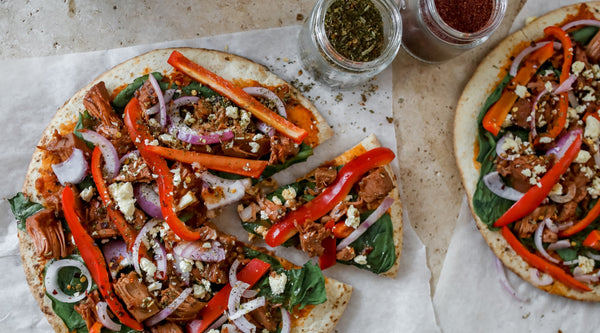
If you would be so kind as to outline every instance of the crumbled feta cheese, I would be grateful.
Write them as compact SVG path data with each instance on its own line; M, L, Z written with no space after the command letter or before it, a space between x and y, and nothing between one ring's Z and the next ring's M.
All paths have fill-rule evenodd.
M533 167L533 171L535 175L538 175L546 172L547 170L547 168L545 166L541 165L536 165Z
M175 137L169 134L164 133L166 134L161 134L159 137L159 139L163 142L167 144L176 144L177 141Z
M254 231L258 234L265 238L268 231L268 228L264 226L261 225L261 226L256 227Z
M513 117L511 113L508 113L503 122L502 127L504 128L511 127L513 124Z
M220 333L219 330L215 329L212 329L207 332L208 333Z
M593 65L592 66L592 72L594 73L594 77L597 79L600 79L600 66L596 64L595 64Z
M277 205L283 205L282 201L281 200L278 196L274 195L271 201Z
M591 179L594 175L594 171L590 168L586 166L582 166L580 169L580 170L587 178Z
M178 186L181 182L181 170L180 168L176 168L169 171L173 174L173 184L174 186Z
M239 120L240 125L242 128L246 128L250 123L250 113L244 110L241 110L240 113L240 122Z
M591 186L587 187L587 191L594 199L600 196L600 178L596 177L593 178Z
M581 61L575 61L571 66L571 70L573 74L578 75L585 69L585 64Z
M233 119L238 119L239 117L238 108L234 106L229 106L225 108L226 112L226 116Z
M263 210L260 211L260 216L261 220L268 220L269 218L268 214Z
M189 126L193 125L196 121L196 120L192 115L191 113L186 113L184 120L183 119L184 124L188 125Z
M598 120L594 117L588 117L586 121L586 124L584 133L584 137L592 140L596 140L600 138L600 121Z
M560 183L556 183L553 187L549 195L561 195L562 193L563 188L561 184Z
M589 92L582 98L582 101L587 102L591 102L596 101L595 90L592 88L588 86L585 87L584 86L582 90Z
M132 184L129 182L116 182L110 185L109 185L108 189L112 197L116 202L119 209L125 216L125 217L129 219L133 218L135 210L135 204L136 200L134 197Z
M590 80L594 78L594 74L592 70L593 69L587 69L589 70L585 70L581 75L586 79Z
M591 158L591 154L589 152L584 150L580 150L577 156L574 161L575 163L579 163L581 164L585 163Z
M251 147L251 151L252 153L256 153L258 152L260 148L260 144L259 144L255 142L248 142L249 146Z
M254 136L252 139L254 141L258 141L264 138L264 135L259 133L255 135Z
M297 194L295 189L291 187L288 187L282 191L282 197L286 200L293 200L296 196Z
M140 261L140 269L146 273L148 279L153 278L157 268L155 264L147 258L143 257Z
M553 90L553 86L551 82L550 81L546 81L546 83L544 85L546 89L548 92L552 92Z
M579 263L578 266L581 270L582 275L583 274L588 274L592 272L594 268L595 262L593 259L583 256L578 256Z
M203 285L195 284L193 286L193 296L196 298L203 298L206 296L207 292Z
M517 85L516 90L515 88L515 93L521 98L525 98L528 92L526 87L521 85Z
M345 224L346 225L355 229L359 227L360 221L360 212L353 206L355 205L350 205L347 210Z
M89 202L92 198L95 193L95 188L92 186L90 186L88 187L82 191L81 190L80 196L84 201Z
M549 143L553 140L549 137L544 136L540 138L539 142L542 143Z
M149 139L145 139L144 143L147 145L149 145L158 146L159 144L158 140L155 139L151 141Z
M357 263L361 265L366 265L367 263L367 257L364 255L357 255L353 260Z
M287 282L287 277L285 273L277 274L274 271L269 277L269 285L271 289L273 295L277 295L282 294L285 290L285 286Z
M180 198L177 208L180 211L184 209L194 203L198 201L196 197L193 192L189 191L186 194Z
M521 172L524 176L529 177L533 176L532 175L532 171L529 169L524 169L522 170L521 171Z
M156 281L148 285L148 291L152 292L153 291L160 290L162 287L162 283L157 281Z
M179 267L182 272L185 273L191 272L192 268L193 268L194 262L191 260L185 258L181 258L181 260L179 263Z

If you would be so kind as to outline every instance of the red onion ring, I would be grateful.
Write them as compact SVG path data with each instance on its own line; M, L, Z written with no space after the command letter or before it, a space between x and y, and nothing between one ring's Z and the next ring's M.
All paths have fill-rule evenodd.
M153 88L154 89L158 99L159 109L159 123L163 129L166 125L167 116L166 111L166 107L164 98L163 93L158 82L151 73L148 76L148 80L151 84Z
M360 237L360 236L382 216L386 213L386 211L390 208L394 201L393 197L386 197L370 216L363 222L359 225L357 229L353 231L350 235L342 240L336 247L336 251L340 251Z
M141 278L143 276L139 265L140 258L139 257L139 250L143 240L148 232L158 224L158 220L152 219L144 224L144 225L136 237L136 238L132 247L132 260L135 270Z
M499 281L501 285L508 293L512 295L512 297L521 302L525 302L525 300L519 297L508 281L504 267L500 260L496 257L495 258L495 265L498 275Z
M530 279L534 285L543 286L549 285L549 284L553 283L553 279L550 275L546 274L544 274L542 278L540 275L540 271L534 268L529 268L530 278Z
M559 231L558 226L549 218L545 218L543 222L546 223L546 227L552 231L553 232L558 233Z
M115 262L120 264L118 265L125 267L121 263L125 260L129 260L131 263L131 257L127 250L127 246L125 242L121 239L117 239L115 240L111 240L107 243L102 245L102 251L104 255L107 265L113 278L116 278L116 272L120 267L113 268L114 264L110 264Z
M84 299L91 289L93 280L89 271L83 263L74 259L61 259L52 262L47 265L46 272L44 279L44 285L47 293L57 300L64 303L74 303ZM67 267L74 267L80 270L87 280L87 287L85 292L80 292L78 296L72 295L73 296L68 295L61 290L58 281L58 274L61 269Z
M537 137L536 122L536 118L537 104L542 96L548 93L549 92L545 89L537 95L534 100L532 104L532 108L530 114L530 118L531 118L530 122L530 126L531 136L533 138Z
M537 249L543 257L552 262L557 264L561 262L560 261L553 257L549 255L543 246L542 241L543 230L546 225L546 223L542 222L543 223L539 223L534 235L534 243Z
M107 305L107 303L103 301L96 303L96 308L99 320L105 328L118 332L121 330L122 325L117 323L112 320L108 312Z
M159 112L160 110L160 104L157 103L151 107L145 110L146 114L150 116L155 114ZM169 89L165 91L164 95L164 99L165 105L170 102L175 92L175 89Z
M572 88L573 83L576 81L578 75L572 74L565 81L556 88L554 92L555 94L559 94L570 91Z
M161 280L165 280L167 277L167 255L166 250L163 244L159 242L156 242L157 246L154 246L154 259L156 263L157 268L156 277Z
M600 27L600 21L591 19L582 19L584 20L579 20L568 23L562 26L561 29L565 31L573 27L581 25L592 26Z
M233 286L238 283L237 274L238 267L240 263L240 261L236 258L234 262L231 264L229 272L229 285L230 283L231 287L235 287Z
M516 76L519 66L522 60L528 55L534 51L544 46L550 42L538 42L540 43L536 43L536 45L527 47L522 51L515 57L511 66L509 70L509 75L514 76L512 77ZM560 43L554 42L554 49L558 49L562 47Z
M579 129L572 130L566 133L560 137L557 141L555 146L547 151L545 155L547 156L551 154L555 154L557 159L560 160L564 154L568 149L571 145L575 138L582 133L582 129L578 128Z
M160 205L160 199L158 193L156 193L151 185L147 184L137 184L134 187L134 195L138 204L142 210L152 217L155 218L163 219L163 217Z
M248 178L233 180L221 178L208 172L203 172L201 175L202 180L208 186L212 188L223 188L218 197L212 196L203 193L204 205L210 210L222 207L240 200L244 197L246 190L250 188L252 184L250 179Z
M247 302L240 304L236 311L237 312L231 313L229 315L229 319L233 321L258 308L265 306L266 303L264 295L260 297L256 298Z
M139 150L132 150L121 157L119 161L120 161L121 164L125 163L126 160L130 159L137 160L140 156Z
M84 140L91 142L99 148L104 158L104 169L106 172L109 179L113 178L118 174L120 167L120 162L117 151L111 142L99 133L90 130L84 129L79 130Z
M195 104L199 101L199 97L195 96L183 96L173 100L172 107L174 108L178 108L183 105L186 105Z
M73 148L72 154L70 155L68 159L60 163L51 165L53 171L60 183L65 187L68 183L73 184L79 184L85 178L87 174L88 164L82 151L77 148Z
M261 121L257 121L255 124L258 130L265 134L266 134L272 137L273 136L275 135L275 129L272 127Z
M217 241L211 241L211 248L204 248L203 245L206 242L200 241L194 241L190 242L182 242L173 248L173 252L179 256L188 259L195 260L199 260L205 262L219 262L225 260L226 255L225 251L222 247L221 243Z
M554 243L550 244L547 248L549 250L555 250L567 248L571 247L571 244L569 240L565 239L564 240L560 240Z
M282 322L281 333L290 333L291 331L291 318L290 314L284 307L280 307L281 314L282 318Z
M557 203L565 203L570 201L575 197L576 193L576 187L575 183L570 183L568 189L567 193L563 195L557 195L553 194L549 195L549 198L553 201Z
M240 303L242 295L249 287L249 284L239 281L233 286L229 296L228 303L228 313L235 313L240 306ZM233 320L234 323L242 332L247 333L254 332L256 328L253 324L248 321L244 316L242 316Z
M227 129L222 131L218 131L206 134L201 134L184 125L178 126L177 138L182 141L188 143L196 145L205 145L219 143L229 141L233 139L235 135L231 129Z
M513 188L506 185L502 180L499 173L495 171L484 176L483 179L484 183L489 190L493 193L497 195L502 198L514 201L518 201L522 197L524 196L524 193L518 191Z
M189 296L193 289L188 287L187 289L183 290L179 296L165 308L152 317L143 322L145 326L150 327L155 325L166 318L174 312L185 300Z
M285 118L287 118L287 115L284 103L281 100L276 94L269 90L263 87L247 87L242 89L250 95L254 97L262 97L268 99L273 102L276 106L278 113Z

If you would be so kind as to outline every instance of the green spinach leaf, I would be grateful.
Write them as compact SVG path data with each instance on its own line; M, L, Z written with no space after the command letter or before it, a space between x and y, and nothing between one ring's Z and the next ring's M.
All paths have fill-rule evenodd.
M209 98L215 96L219 96L219 94L215 92L215 91L208 87L199 83L199 82L192 81L189 85L180 88L181 92L181 96L186 96L193 95L192 91L196 91L198 95L199 95L205 98Z
M265 179L272 176L272 175L289 167L294 164L306 161L313 153L313 148L303 142L300 146L300 150L298 154L285 161L285 162L280 164L268 165L263 172L260 179Z
M571 33L571 37L574 41L578 42L583 45L587 45L596 33L598 32L599 28L594 26L588 26L581 29L575 31Z
M78 122L76 124L73 134L84 142L85 142L88 147L92 149L94 148L94 144L85 140L79 131L81 129L92 129L93 127L94 118L91 116L87 110L83 111L85 112L79 114Z
M13 197L8 200L13 214L17 220L17 228L23 231L26 231L26 219L44 208L42 205L33 202L28 199L23 193L19 192Z
M122 109L126 106L133 97L136 90L140 88L148 78L148 74L142 76L137 78L130 84L125 88L119 92L112 102L113 106L117 108ZM166 90L168 87L168 83L162 82L161 81L163 77L161 73L155 72L151 73L159 83L162 90Z

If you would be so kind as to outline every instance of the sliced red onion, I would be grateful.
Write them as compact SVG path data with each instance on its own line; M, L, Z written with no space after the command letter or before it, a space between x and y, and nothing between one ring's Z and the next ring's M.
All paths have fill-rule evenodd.
M559 232L558 226L551 220L553 219L547 218L542 222L546 223L546 227L552 231L552 232L557 233Z
M177 134L177 138L182 141L196 145L205 145L219 143L228 141L232 140L235 136L232 130L229 129L221 131L218 131L206 134L200 134L197 132L182 124L178 129Z
M139 159L140 155L139 150L132 150L121 157L119 161L120 161L121 164L125 163L126 160L131 159L135 160Z
M251 204L243 209L238 213L240 218L243 222L247 222L251 220L253 216L252 212L253 210L253 208Z
M121 330L122 325L117 323L112 320L108 312L107 305L107 303L103 301L96 303L96 308L99 320L105 328L118 332Z
M166 125L167 118L165 101L164 98L163 93L158 82L151 73L148 76L148 80L151 84L153 88L154 89L158 99L159 109L159 123L163 129Z
M170 102L175 92L175 89L169 89L164 92L164 99L165 105ZM159 112L160 110L160 104L158 103L145 110L146 114L149 115L153 115Z
M576 187L575 183L570 183L568 189L567 193L563 195L550 194L549 197L551 200L557 203L565 203L570 201L575 197L576 193Z
M257 121L256 124L257 129L263 133L264 133L270 136L274 136L275 134L275 129L272 127L261 121Z
M163 244L157 241L154 247L154 259L156 262L157 269L156 276L158 279L163 280L167 278L167 255L166 250Z
M204 244L208 242L200 241L194 241L190 242L182 242L176 246L173 250L174 253L184 258L192 260L199 260L205 262L219 262L224 260L226 256L226 251L218 241L213 241L209 243L212 246L209 248L205 248Z
M266 302L265 303L265 298L266 297L263 296L256 298L247 302L240 304L235 313L230 313L229 315L229 319L233 321L258 308L265 306Z
M145 224L140 231L137 236L132 247L132 260L135 270L141 278L143 276L139 266L139 260L140 262L139 253L140 247L148 232L158 224L158 220L152 219L145 223Z
M542 96L543 96L549 92L545 89L537 95L534 100L532 104L532 108L530 114L530 125L531 137L533 138L537 137L536 121L536 117L537 105Z
M539 270L535 268L529 268L530 278L533 284L540 286L545 286L550 284L553 283L553 279L550 275L546 274L544 274L541 278Z
M597 167L600 167L600 143L598 139L594 139L596 140L593 140L593 145L594 151L593 155L594 161Z
M581 282L587 283L592 282L599 282L600 278L598 275L600 273L584 274L582 273L582 269L579 267L575 267L573 271L573 277L577 280Z
M570 221L559 225L558 228L559 231L565 230L572 226L574 224L573 221Z
M151 185L141 183L143 184L137 184L134 187L134 195L138 204L142 210L152 217L156 218L163 219L163 217L160 205L160 199L158 193L156 193Z
M290 314L284 307L280 307L281 314L282 318L282 322L281 333L290 333L291 331L291 318Z
M74 259L61 259L51 262L46 268L46 274L44 278L44 285L47 293L57 300L64 303L74 303L84 299L91 289L93 280L89 271L83 263ZM72 296L68 295L61 290L58 281L58 275L60 270L66 267L74 267L80 270L87 280L87 287L85 292L79 292Z
M545 155L555 154L557 159L559 161L571 145L578 135L581 135L583 129L577 128L579 129L572 130L566 133L560 137L557 141L555 146L547 151Z
M525 300L519 297L508 281L504 267L500 260L496 257L495 258L495 265L498 275L499 281L501 285L508 293L512 295L512 297L521 302L525 302Z
M255 333L256 331L256 326L251 323L247 320L245 316L241 316L243 317L238 318L233 321L236 327L244 333Z
M510 161L515 159L518 155L519 154L508 154L503 148L504 143L506 140L508 135L513 135L509 133L507 133L499 139L496 145L496 152L497 156L503 159L508 160Z
M286 110L284 104L281 100L276 94L269 90L263 87L247 87L242 89L250 95L254 97L262 97L271 100L276 106L278 113L285 118L287 118Z
M518 191L513 188L506 185L502 180L499 173L495 171L484 176L483 179L484 183L489 190L493 193L505 199L516 201L520 200L523 197L524 193Z
M83 129L78 130L81 134L84 140L91 142L99 148L104 158L104 168L110 180L118 174L120 167L120 162L117 151L111 142L106 138L100 134L91 130Z
M560 261L553 257L549 255L543 246L542 241L543 230L546 224L547 223L541 222L538 226L534 234L534 243L537 249L543 257L544 257L548 260L554 263L560 263Z
M343 249L349 245L357 239L371 226L382 216L386 213L386 211L390 208L394 201L393 197L386 197L370 216L363 222L359 225L357 229L352 232L349 236L345 238L337 245L336 250L339 251Z
M234 262L231 264L229 272L229 285L230 283L231 287L234 287L235 284L238 283L237 274L238 267L240 263L240 261L236 258Z
M227 322L228 320L227 316L228 315L224 314L220 317L203 332L208 332L213 329L217 329ZM191 332L195 332L197 331L193 331Z
M239 201L245 195L245 191L251 187L251 180L248 178L234 180L226 179L216 176L208 172L203 172L201 177L205 184L213 189L218 188L222 188L222 196L220 190L218 197L209 195L211 194L202 192L202 196L206 207L210 210L222 207L229 204Z
M571 247L571 244L569 240L565 239L564 240L560 240L554 243L550 244L547 248L549 250L555 250L567 248Z
M144 325L148 327L154 326L161 321L165 319L175 311L185 300L189 296L193 289L191 288L187 288L183 290L179 296L165 308L152 317L144 321Z
M52 169L60 183L64 186L68 184L79 184L86 177L88 166L87 160L86 160L82 150L74 147L72 153L68 159L60 163L51 165Z
M230 314L235 313L240 306L241 298L243 293L249 288L249 284L239 281L232 288L229 296L228 303L228 313ZM252 324L243 316L242 316L233 320L234 323L238 329L245 333L255 332L256 327Z
M578 99L574 94L572 90L568 92L568 98L570 106L574 108L578 107L580 105Z
M596 261L600 261L600 255L594 254L592 252L588 251L587 250L586 254L589 258L594 259Z
M121 239L111 240L107 243L102 245L102 251L111 274L113 278L116 278L117 272L120 268L131 264L131 257L127 250L127 246L125 242ZM114 263L119 263L115 268Z
M534 51L544 46L550 42L540 42L532 46L527 47L516 56L509 70L509 75L514 76L512 77L516 76L520 64L525 57ZM557 49L562 47L560 43L554 42L554 48Z
M192 105L198 103L199 99L199 97L195 96L183 96L173 100L172 106L173 108L177 108L184 105Z
M561 29L565 31L573 27L583 25L600 27L600 21L592 19L584 19L582 20L578 20L568 23L561 27Z
M251 298L255 297L258 293L258 290L248 289L242 295L243 298Z
M555 89L554 93L557 94L570 91L572 88L573 83L576 81L578 75L572 74L566 80Z

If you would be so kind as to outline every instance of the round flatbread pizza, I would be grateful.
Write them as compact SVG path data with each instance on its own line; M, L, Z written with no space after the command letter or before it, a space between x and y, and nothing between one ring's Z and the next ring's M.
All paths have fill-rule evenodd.
M465 88L458 103L455 121L455 154L474 218L483 237L498 258L516 274L544 291L578 300L600 301L599 269L600 263L598 235L600 210L598 202L600 179L599 119L600 39L600 2L589 2L561 8L536 19L524 28L507 37L484 59Z
M107 71L78 92L60 108L42 135L29 167L22 192L9 200L19 226L20 249L28 284L53 328L58 332L99 331L203 332L218 329L279 332L331 332L343 312L353 291L350 286L323 276L317 265L296 266L266 250L246 244L218 230L211 220L225 206L240 200L253 184L307 158L315 148L334 133L314 106L293 87L257 63L236 55L208 49L178 48L152 51L129 60Z

